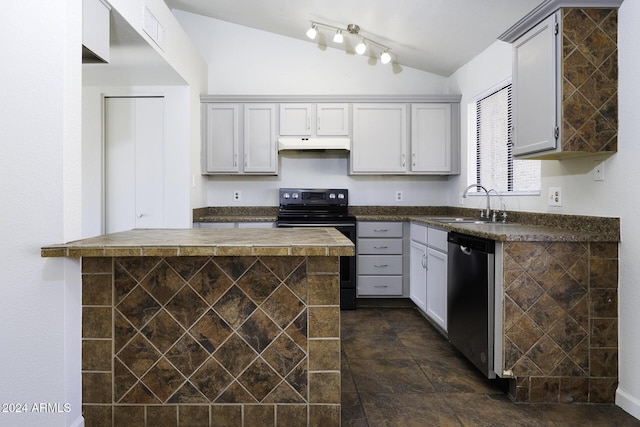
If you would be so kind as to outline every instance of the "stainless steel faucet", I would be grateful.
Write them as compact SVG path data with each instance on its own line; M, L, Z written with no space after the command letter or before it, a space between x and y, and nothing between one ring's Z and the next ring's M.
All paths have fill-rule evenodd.
M469 190L475 187L475 188L479 188L483 190L486 194L487 203L486 212L486 218L490 220L491 218L490 198L489 191L483 186L479 184L471 184L463 191L462 198L466 198Z

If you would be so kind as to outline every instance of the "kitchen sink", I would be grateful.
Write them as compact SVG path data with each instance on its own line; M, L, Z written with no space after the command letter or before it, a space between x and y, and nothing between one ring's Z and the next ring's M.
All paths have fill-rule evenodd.
M471 218L459 217L449 217L445 218L432 218L433 221L444 223L472 223L479 224L490 223L490 221Z
M449 224L484 224L505 225L510 225L516 223L491 222L493 221L475 218L461 217L444 217L442 218L430 218L430 220L442 223Z

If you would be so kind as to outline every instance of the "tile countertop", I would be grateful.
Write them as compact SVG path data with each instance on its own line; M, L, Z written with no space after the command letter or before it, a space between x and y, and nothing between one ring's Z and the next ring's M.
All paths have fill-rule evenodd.
M46 246L41 249L41 257L110 257L133 256L350 256L354 255L354 244L341 233L333 228L294 229L288 228L258 229L136 229L129 231L115 233L59 244Z
M360 221L413 221L451 231L455 231L498 241L567 241L620 242L620 218L556 214L510 211L508 224L496 223L477 224L469 223L443 223L433 220L439 217L478 217L478 209L458 208L443 206L350 206L349 211ZM193 222L242 222L275 221L277 216L277 207L207 207L193 210Z

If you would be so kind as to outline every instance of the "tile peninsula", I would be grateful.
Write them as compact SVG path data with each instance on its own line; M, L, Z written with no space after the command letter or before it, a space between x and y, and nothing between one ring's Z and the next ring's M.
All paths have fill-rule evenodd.
M353 243L332 227L307 229L139 229L43 247L42 257L82 257L82 348L83 412L87 425L173 426L184 425L309 425L340 426L339 256L354 255Z

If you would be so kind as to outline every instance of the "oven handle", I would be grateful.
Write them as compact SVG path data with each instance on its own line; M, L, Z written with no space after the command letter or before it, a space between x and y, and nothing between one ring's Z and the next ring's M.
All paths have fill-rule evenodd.
M313 224L305 223L297 224L299 223L278 222L276 227L355 227L354 223L315 223Z

